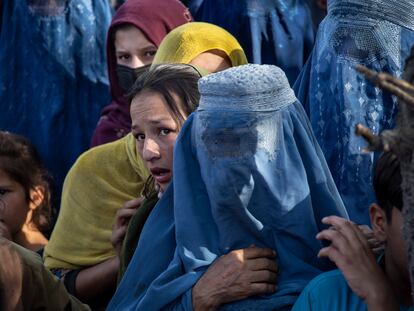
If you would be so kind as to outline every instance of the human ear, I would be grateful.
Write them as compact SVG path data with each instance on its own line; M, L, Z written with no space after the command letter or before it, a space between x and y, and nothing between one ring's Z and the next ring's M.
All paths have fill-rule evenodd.
M30 202L29 206L30 210L34 211L36 209L42 204L45 198L45 190L43 186L36 186L30 190Z
M386 242L387 236L386 232L387 222L387 218L385 212L378 204L374 203L370 206L370 207L369 211L372 229L377 240L381 242Z

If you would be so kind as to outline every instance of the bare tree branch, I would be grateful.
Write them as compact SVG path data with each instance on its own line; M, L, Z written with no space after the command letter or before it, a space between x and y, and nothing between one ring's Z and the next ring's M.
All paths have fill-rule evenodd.
M367 80L380 87L380 88L389 92L396 96L414 109L414 86L406 81L396 78L386 73L379 73L371 70L361 65L357 65L356 70L364 75Z
M368 146L365 149L365 151L380 151L384 150L384 145L382 140L380 136L377 136L372 133L369 128L368 128L361 124L357 124L355 128L355 131L356 135L361 136L368 142Z

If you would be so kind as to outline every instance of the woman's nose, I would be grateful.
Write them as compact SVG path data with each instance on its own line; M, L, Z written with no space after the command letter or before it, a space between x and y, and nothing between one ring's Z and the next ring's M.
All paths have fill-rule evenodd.
M142 67L146 64L141 60L141 58L136 55L132 57L131 64L131 68L137 68Z
M145 140L143 150L143 159L146 161L151 161L155 159L160 158L160 150L159 145L152 139L148 138L146 139Z

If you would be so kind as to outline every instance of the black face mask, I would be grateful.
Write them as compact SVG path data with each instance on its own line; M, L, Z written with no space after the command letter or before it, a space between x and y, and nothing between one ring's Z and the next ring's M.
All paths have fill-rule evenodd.
M118 64L117 63L116 72L118 80L118 84L125 94L131 89L133 85L136 80L140 75L148 70L149 70L150 65L146 65L142 67L136 68L131 68L127 66Z

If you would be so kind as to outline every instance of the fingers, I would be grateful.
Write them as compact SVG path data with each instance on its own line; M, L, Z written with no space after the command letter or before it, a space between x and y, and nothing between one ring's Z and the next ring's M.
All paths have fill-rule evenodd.
M353 229L355 234L359 240L360 242L366 250L370 249L370 248L369 244L368 239L365 235L359 228L359 227L355 225Z
M277 273L267 270L262 270L260 271L256 271L253 273L251 275L249 279L251 283L268 283L275 284L277 279Z
M144 197L139 197L141 198L136 198L132 200L126 202L123 206L123 207L118 210L116 216L116 220L114 224L114 226L118 227L121 226L128 224L129 221L132 216L136 213L136 209L140 206L144 199Z
M330 216L322 219L323 223L333 226L328 230L324 230L317 235L317 239L325 239L329 240L338 247L341 246L341 250L343 251L345 250L344 246L346 247L353 246L357 246L359 249L361 245L368 248L368 244L367 240L362 233L356 224L346 219L340 217L334 216ZM322 232L324 232L332 229L339 232L345 239L345 243L350 245L343 245L343 239L339 239L336 243L335 239L340 237L340 235L330 233L326 234Z
M372 251L375 256L377 257L383 253L384 253L384 246L380 246L382 247L371 248Z
M318 256L318 258L326 257L328 258L338 266L340 266L342 262L343 258L340 251L334 247L330 246L329 247L325 247L320 250L317 256Z
M352 222L342 218L334 216L326 217L321 221L332 226L328 229L324 230L317 234L316 238L320 240L326 240L331 241L331 245L320 250L317 257L327 257L337 265L340 269L351 264L350 263L358 257L363 261L366 256L370 257L370 250L368 242L362 231L357 225Z
M113 235L114 240L119 240L119 239L124 237L126 235L127 227L125 226L119 228L114 231L112 237Z
M111 237L111 242L114 247L116 247L118 243L122 242L126 234L127 228L127 226L122 226L124 227L120 227L114 230Z
M331 247L334 247L340 250L345 250L349 247L348 242L345 236L339 231L335 229L331 228L330 229L324 230L317 234L316 237L319 240L327 240L331 242Z
M128 201L123 205L122 209L135 209L139 207L142 203L144 199L144 197L139 197L141 198L138 198Z
M333 226L334 227L340 227L346 224L347 223L352 223L352 224L354 223L344 218L336 216L327 216L329 217L325 217L322 219L322 223Z
M248 248L243 249L244 257L246 259L252 259L259 258L263 257L274 258L276 257L276 253L274 250L267 248L260 248L255 246L251 246Z
M274 293L277 289L276 285L275 284L265 283L251 283L250 287L250 291L248 296L259 295L269 294Z
M127 218L127 219L132 217L136 212L136 209L119 209L117 213L117 217L120 218Z
M136 209L130 209L122 208L117 211L116 219L115 223L116 227L124 226L128 225L129 221L133 216L136 213Z
M365 236L374 236L373 231L369 226L365 225L358 225L358 227Z
M279 270L278 266L275 260L276 259L262 258L258 258L247 261L249 267L252 271L256 271L265 270L271 271L276 274Z
M375 236L373 231L369 226L365 225L359 225L358 227L361 232L365 238L369 242L371 240L375 240Z
M368 243L371 249L382 248L384 247L384 242L382 241L377 240L376 238L373 238L368 240Z
M377 240L377 239L373 231L369 226L365 225L359 225L358 227L361 231L368 243L368 246L375 255L377 255L383 252L384 248L384 242L382 241Z

